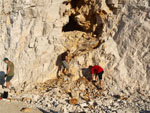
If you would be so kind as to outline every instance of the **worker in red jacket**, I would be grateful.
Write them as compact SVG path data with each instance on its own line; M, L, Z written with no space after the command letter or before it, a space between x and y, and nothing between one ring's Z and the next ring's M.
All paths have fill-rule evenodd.
M96 76L96 80L99 76L99 83L100 87L99 85L98 89L102 89L102 76L104 72L103 68L97 65L93 65L95 66L89 66L89 67L91 71L92 76L92 80L94 79L94 75Z

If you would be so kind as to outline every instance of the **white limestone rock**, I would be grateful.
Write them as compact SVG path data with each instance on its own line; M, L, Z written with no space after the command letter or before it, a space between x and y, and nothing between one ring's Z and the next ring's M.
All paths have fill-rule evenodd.
M71 39L74 43L70 43L64 35L63 27L69 20L69 16L71 16L66 14L69 13L71 6L69 5L66 6L62 3L67 0L28 0L24 1L6 0L0 0L0 57L1 61L4 57L8 57L15 65L15 75L13 79L12 78L12 83L17 86L21 86L25 81L29 84L32 84L38 82L43 82L49 79L56 78L57 74L58 66L56 66L56 62L59 55L67 49L72 49L71 53L72 52L83 53L73 58L71 67L75 69L72 70L74 76L73 80L77 80L82 72L81 73L82 68L86 68L90 65L94 65L96 64L102 66L104 69L104 74L103 79L104 87L111 91L109 94L113 94L118 93L123 90L124 91L128 86L130 89L126 91L134 93L138 88L148 90L146 91L150 92L150 70L149 72L150 64L150 37L149 39L150 33L150 10L149 6L150 3L146 0L136 0L126 1L122 8L119 11L117 15L113 14L111 8L107 5L106 0L98 1L93 0L96 4L95 11L99 12L99 7L103 13L104 19L100 22L95 21L95 24L104 24L104 29L102 29L102 35L97 37L97 40L104 39L106 42L94 49L90 48L90 44L87 39L83 36L83 30L82 32L78 30L78 32L72 31L67 31L71 34L73 32L75 37ZM81 14L76 17L77 22L81 18L80 22L86 26L84 22L88 16L84 17L84 12L80 12ZM6 70L6 64L0 61L0 71ZM117 5L118 0L110 0L111 4L115 3ZM74 44L78 40L79 44ZM90 15L89 14L90 18L95 17ZM71 46L65 46L69 43ZM88 34L87 30L84 34ZM84 85L81 89L85 89ZM64 17L63 14L64 12L66 12ZM88 3L92 5L92 2ZM95 14L99 16L99 13ZM93 40L92 44L95 43ZM85 9L89 8L87 6ZM88 12L84 11L88 14ZM106 17L105 12L107 15ZM82 50L85 49L86 51Z

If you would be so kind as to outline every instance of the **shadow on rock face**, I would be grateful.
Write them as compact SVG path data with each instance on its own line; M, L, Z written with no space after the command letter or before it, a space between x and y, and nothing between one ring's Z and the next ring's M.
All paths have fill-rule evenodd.
M4 71L0 71L0 85L4 86L5 81L4 76L5 76L5 72Z
M43 113L50 113L40 108L37 108ZM52 113L56 113L57 112L51 111Z
M58 66L57 74L57 78L59 75L58 74L61 69L62 65L61 61L62 63L61 59L61 55L60 54L57 58L56 63L57 68Z
M92 78L92 74L91 76L90 69L88 68L83 68L82 71L82 75L88 79L90 81Z
M147 111L143 110L138 113L150 113L150 111Z

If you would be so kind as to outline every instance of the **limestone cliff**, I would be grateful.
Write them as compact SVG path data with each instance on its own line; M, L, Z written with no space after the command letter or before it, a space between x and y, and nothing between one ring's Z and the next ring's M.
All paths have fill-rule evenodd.
M150 49L150 2L146 0L77 0L79 1L73 0L0 0L0 60L7 56L15 65L15 76L12 82L17 85L27 81L27 83L42 82L49 79L55 78L58 70L57 64L58 56L67 49L70 49L73 57L71 63L71 68L74 75L73 80L77 80L79 76L82 76L82 69L94 64L100 65L105 69L104 80L105 86L116 93L121 90L133 91L139 88L148 90L150 87L150 53L149 55ZM5 64L1 61L0 71L5 69Z

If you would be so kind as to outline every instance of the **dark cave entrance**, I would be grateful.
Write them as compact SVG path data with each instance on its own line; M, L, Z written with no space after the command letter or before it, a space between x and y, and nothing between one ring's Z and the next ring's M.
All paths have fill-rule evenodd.
M83 31L83 28L79 25L78 24L74 19L74 16L72 14L69 18L69 22L65 25L63 26L62 31L65 32L77 30L79 31Z
M82 0L68 0L67 2L63 2L63 4L68 5L68 4L71 5L69 12L68 10L66 10L70 13L66 13L65 11L65 14L69 16L69 20L68 23L65 24L62 28L62 33L63 31L65 35L66 32L76 31L80 31L86 33L85 37L82 37L83 38L90 38L88 39L92 38L96 39L98 42L95 47L91 47L94 49L98 48L103 42L101 41L103 40L99 40L99 37L103 36L102 35L103 30L104 26L103 22L101 22L101 24L97 21L103 21L101 20L102 18L93 11L94 7L95 6L88 6L93 8L92 9L88 9L89 13L86 15L84 11L81 10L83 10L82 6L87 8L86 6L89 5L89 1L87 0L88 1ZM81 20L77 17L76 19L77 14L78 15L80 15L80 12L82 12L84 16L85 20L82 20L82 17ZM81 49L78 50L80 51L85 51L85 50L81 48ZM105 13L107 14L106 12L102 12L105 14ZM92 40L89 40L89 41L90 42ZM99 23L98 24L98 25L95 24ZM98 19L97 17L98 15ZM68 15L69 14L71 15Z
M71 4L72 8L76 8L77 7L79 8L86 3L85 2L84 0L71 0Z
M66 25L63 26L62 31L65 32L78 30L79 31L85 31L77 22L74 18L75 15L72 14L71 16L70 14L69 21ZM84 4L85 4L83 0L71 0L70 3L72 8L75 9L78 7L79 8Z
M71 0L71 4L72 8L76 8L77 6L77 4L78 0Z
M78 13L77 11L75 14L71 14L69 17L69 22L63 26L62 30L63 32L76 31L80 31L85 32L91 34L91 36L93 36L97 38L101 36L102 36L103 28L104 28L104 24L102 23L97 25L95 29L93 29L93 25L96 25L97 20L98 21L96 18L96 14L92 12L94 11L92 10L90 10L89 15L85 17L87 22L88 21L89 21L91 25L90 25L88 29L85 28L85 25L81 26L82 25L78 24L78 20L75 19L75 17ZM76 10L77 7L79 9L87 3L83 0L71 0L70 2L66 2L63 4L71 4L71 8L75 10ZM104 14L108 14L104 11L103 12ZM101 21L103 20L98 20L100 21Z

